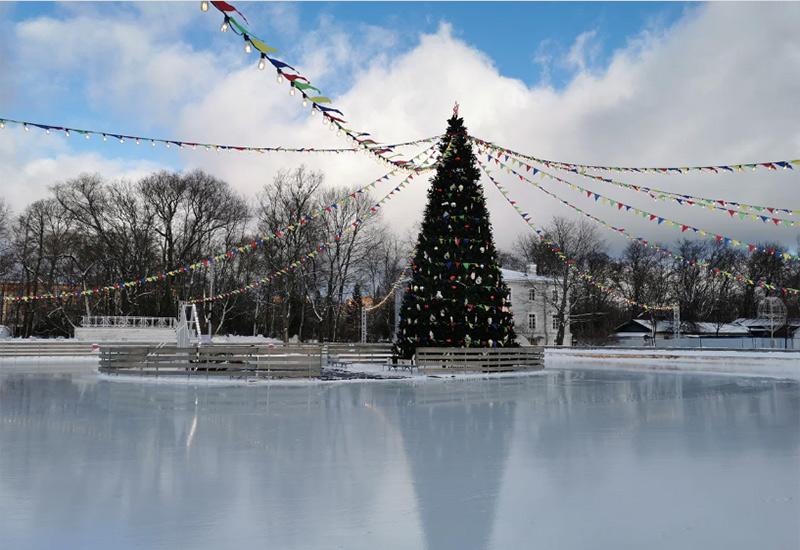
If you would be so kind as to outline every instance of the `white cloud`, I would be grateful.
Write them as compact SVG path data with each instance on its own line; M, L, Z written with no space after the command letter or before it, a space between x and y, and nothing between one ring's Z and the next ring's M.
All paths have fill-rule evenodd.
M414 49L398 55L392 52L394 31L372 27L367 37L357 38L331 20L324 18L299 46L298 61L315 82L342 80L353 84L335 100L353 127L369 131L387 143L441 133L454 101L459 100L468 128L475 135L547 158L591 163L680 165L797 158L800 147L800 79L799 5L708 4L689 12L679 23L658 33L649 29L614 54L608 68L596 68L597 43L591 30L576 40L567 58L577 73L562 90L553 90L546 84L532 87L502 75L486 55L454 37L446 24L433 34L423 35ZM298 99L289 97L287 85L277 86L273 73L255 71L255 59L244 59L235 40L212 32L215 26L201 20L214 44L226 47L197 51L135 21L112 23L119 56L113 64L101 60L106 56L86 47L108 42L108 29L95 29L87 15L63 21L38 19L20 26L29 41L45 40L54 28L65 37L64 52L50 61L76 68L102 63L99 70L85 69L92 76L89 97L102 98L118 113L129 109L139 128L157 122L169 124L175 136L246 144L316 146L347 146L301 110ZM200 166L224 178L250 196L280 168L305 163L326 173L329 183L364 183L381 174L382 168L364 157L210 154L185 152L186 167ZM673 190L755 203L800 207L796 172L730 175L644 176L625 180ZM642 196L588 183L587 187L675 218L744 239L782 238L789 245L797 233L733 221L723 216L642 200ZM570 191L550 186L566 198L647 237L669 241L681 235L585 201ZM386 207L386 216L401 233L411 226L424 207L425 188L421 186L402 194ZM506 246L525 228L491 188L486 190L499 243ZM504 179L542 225L554 215L576 215L534 190ZM619 247L624 241L609 235L608 241ZM5 176L20 182L13 167ZM16 164L28 167L30 158Z
M601 48L600 44L597 40L597 30L586 31L578 35L569 50L565 57L565 64L570 68L579 71L584 71L595 62L600 52Z

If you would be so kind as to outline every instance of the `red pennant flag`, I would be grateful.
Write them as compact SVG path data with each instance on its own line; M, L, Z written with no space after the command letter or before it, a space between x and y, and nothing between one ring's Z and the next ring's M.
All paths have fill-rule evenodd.
M238 10L233 6L225 1L219 0L212 0L211 3L212 5L222 12L234 12L240 15L245 22L247 22L246 17Z
M686 225L682 225L681 228L681 232L684 232L690 227Z

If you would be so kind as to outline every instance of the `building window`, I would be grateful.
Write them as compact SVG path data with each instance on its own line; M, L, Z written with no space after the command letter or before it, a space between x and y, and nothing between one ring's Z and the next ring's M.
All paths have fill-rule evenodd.
M512 297L512 289L509 285L508 294L508 300L510 301Z
M552 319L552 326L553 330L558 330L559 327L557 326L559 325L557 316L553 316Z
M555 302L559 301L558 300L558 291L555 289L553 289L552 294L552 300Z
M532 302L533 301L535 301L535 298L536 292L534 288L530 288L528 292L528 300Z
M532 331L536 329L536 314L534 313L529 313L528 316L528 329Z

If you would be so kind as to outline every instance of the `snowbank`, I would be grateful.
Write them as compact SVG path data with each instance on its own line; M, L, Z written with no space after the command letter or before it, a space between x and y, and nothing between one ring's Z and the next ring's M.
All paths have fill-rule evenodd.
M796 379L800 379L800 351L774 351L700 350L629 348L547 348L545 354L545 364L547 368L581 368L644 369L669 370L752 376L765 376Z

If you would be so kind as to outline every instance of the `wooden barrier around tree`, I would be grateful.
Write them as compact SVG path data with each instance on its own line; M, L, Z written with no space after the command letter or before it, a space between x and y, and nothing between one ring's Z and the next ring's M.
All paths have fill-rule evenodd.
M294 345L282 346L239 344L213 344L186 348L174 346L101 346L99 371L106 373L155 376L186 376L248 378L312 378L320 376L322 364L321 346L315 345Z
M427 374L436 373L483 373L540 370L544 368L544 349L540 347L532 347L526 346L513 348L418 348L416 352L416 366L423 372Z
M323 344L326 358L326 364L358 363L381 364L385 365L391 362L392 356L392 343L348 343L332 342Z

